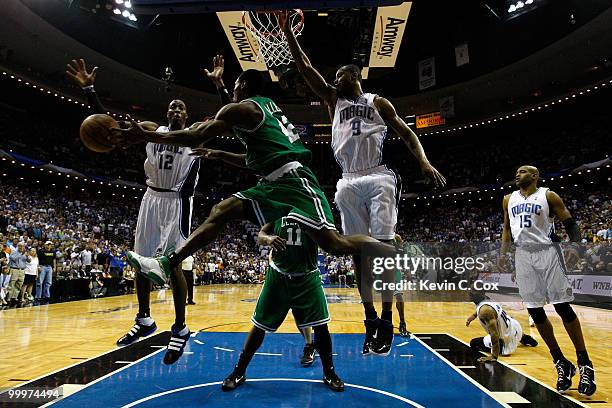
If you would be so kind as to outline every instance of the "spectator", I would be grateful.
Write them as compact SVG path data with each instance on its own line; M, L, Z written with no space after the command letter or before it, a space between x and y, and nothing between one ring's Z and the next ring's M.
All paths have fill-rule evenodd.
M187 305L196 305L193 299L194 283L194 276L193 271L194 257L189 255L182 263L182 271L185 277L187 284L188 290Z
M25 245L23 242L18 242L16 251L12 251L9 257L9 265L11 276L11 278L8 289L8 300L9 306L16 306L19 302L18 298L25 279L25 270L26 264L31 258L26 254Z
M35 284L39 268L39 261L36 250L33 246L29 252L30 260L26 264L24 283L21 290L20 294L20 298L22 303L32 302L35 299L32 295L32 291Z
M51 295L50 294L50 290L52 283L52 278L54 273L57 273L57 261L56 250L54 249L52 241L46 241L43 249L38 251L38 255L40 270L36 284L35 302L40 303L49 303Z

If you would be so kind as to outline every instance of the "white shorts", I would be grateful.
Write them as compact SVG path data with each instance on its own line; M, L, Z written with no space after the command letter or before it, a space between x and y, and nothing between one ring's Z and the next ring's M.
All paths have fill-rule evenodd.
M380 166L362 172L344 173L343 178L338 181L335 197L335 203L341 215L343 233L347 235L356 234L364 234L380 240L389 240L394 239L398 213L397 209L401 193L401 181L399 177L385 166Z
M190 234L193 200L193 196L182 197L177 192L158 192L148 188L142 199L136 228L134 251L141 255L150 257L162 254L169 248L178 248Z
M532 251L518 247L515 254L516 282L525 307L530 308L537 308L542 307L548 303L555 304L574 301L572 288L566 274L565 265L560 248L555 245L548 245Z
M515 352L521 339L523 334L521 324L517 321L511 318L511 336L501 339L503 344L500 351L500 354L505 356L510 355ZM492 348L491 336L488 335L483 338L483 342L486 348Z

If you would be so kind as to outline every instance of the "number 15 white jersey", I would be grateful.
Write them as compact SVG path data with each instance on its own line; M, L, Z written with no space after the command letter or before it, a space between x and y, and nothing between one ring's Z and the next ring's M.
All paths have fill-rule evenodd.
M198 181L199 161L197 157L188 155L193 151L188 147L174 146L155 143L147 143L146 148L147 158L144 164L145 174L147 178L146 183L149 186L160 189L182 192L189 196L193 196L193 191ZM169 131L168 126L161 126L156 131L165 133ZM188 189L192 191L185 191Z
M554 227L553 219L550 215L550 211L546 195L548 188L539 187L535 192L527 197L523 196L520 190L514 191L511 195L508 202L508 213L513 240L519 246L522 244L551 244L552 241L550 237Z
M338 98L336 104L332 127L332 147L335 158L344 173L348 173L366 170L378 166L382 163L383 145L387 132L387 127L385 123L374 104L374 100L377 95L369 93L364 93L355 100Z

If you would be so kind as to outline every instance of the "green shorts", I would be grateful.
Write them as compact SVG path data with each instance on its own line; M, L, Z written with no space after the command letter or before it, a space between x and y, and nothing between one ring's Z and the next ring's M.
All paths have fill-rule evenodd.
M326 324L330 321L326 298L323 291L320 274L315 272L292 278L276 271L272 268L268 268L264 284L258 299L256 307L251 320L256 327L269 332L275 332L282 323L291 309L298 329Z
M248 219L262 226L283 217L294 220L304 226L319 230L324 229L336 230L330 206L315 176L309 168L303 166L296 169L291 170L274 181L263 179L259 181L257 185L249 189L233 194L237 198L250 202L252 206L246 206Z

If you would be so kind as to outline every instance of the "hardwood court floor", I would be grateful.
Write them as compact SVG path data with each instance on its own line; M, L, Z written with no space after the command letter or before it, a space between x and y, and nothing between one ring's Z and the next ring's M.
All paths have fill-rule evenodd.
M137 308L136 295L120 296L0 311L0 336L3 340L3 351L0 360L0 387L11 387L103 353L115 348L115 342L132 324ZM191 330L226 331L247 331L251 325L249 321L260 287L253 285L213 285L196 287L194 299L198 305L187 307L187 321ZM579 306L574 307L580 318L590 356L596 368L598 391L590 400L597 401L590 406L612 408L612 311ZM484 333L477 321L469 327L465 327L465 320L475 309L470 303L430 302L407 302L405 308L409 331L417 333L448 333L465 342ZM514 355L500 359L519 371L553 387L556 374L546 347L535 329L528 326L527 311L519 309L519 304L505 305L506 310L523 325L523 330L541 342L540 346L533 348L520 347ZM363 314L356 289L326 289L332 321L329 327L333 333L361 333ZM160 330L168 330L174 319L172 296L170 290L151 293L151 310ZM559 318L553 313L549 313L562 349L570 360L576 362L573 348ZM290 315L279 331L288 333L297 331ZM568 395L586 403L590 402L573 390ZM394 307L394 318L397 327L397 314ZM578 380L574 377L574 389Z

